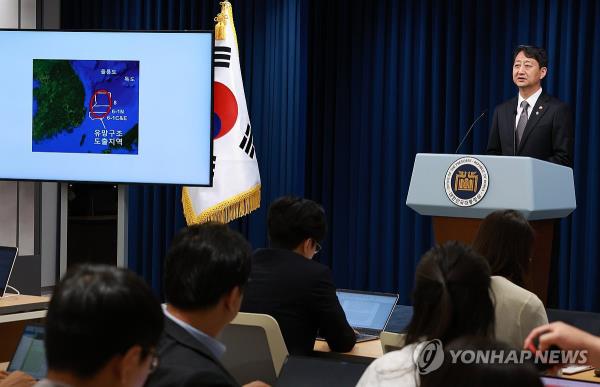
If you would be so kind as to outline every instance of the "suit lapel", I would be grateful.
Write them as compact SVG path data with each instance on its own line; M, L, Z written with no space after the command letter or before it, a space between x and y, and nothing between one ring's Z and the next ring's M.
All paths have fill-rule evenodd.
M517 154L521 151L523 147L531 133L535 128L539 121L542 117L549 109L548 103L550 96L543 92L538 99L532 111L525 127L521 141L519 145Z

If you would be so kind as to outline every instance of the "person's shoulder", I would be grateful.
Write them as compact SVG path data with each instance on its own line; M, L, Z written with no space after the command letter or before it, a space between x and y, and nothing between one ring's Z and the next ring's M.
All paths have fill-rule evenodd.
M507 292L520 293L518 294L530 293L527 290L515 284L506 278L502 276L497 275L493 275L491 278L491 285L492 289L496 290L500 290L504 292L509 291Z
M515 96L511 98L502 102L496 106L496 110L507 109L513 109L516 107L517 101L517 97Z
M413 369L414 365L413 359L416 351L418 350L418 346L414 344L410 344L398 350L392 351L387 353L373 362L375 368L378 372L387 373L408 368Z
M570 109L570 108L569 104L556 97L544 92L541 97L542 97L546 104L550 104L554 106L559 110L561 110Z
M332 271L329 266L314 260L305 260L307 261L305 265L303 265L303 271L305 274L305 276L321 281L324 280L329 281L333 281Z
M537 296L532 292L513 283L509 280L504 277L500 276L491 276L491 287L494 293L494 297L501 297L508 300L512 300L517 302L528 303L526 302L535 303L537 299L537 301L541 304L541 302Z
M252 258L252 264L268 263L273 261L280 262L284 262L288 264L293 263L302 263L303 257L293 251L284 249L276 248L262 248L254 251Z
M414 361L415 353L420 347L415 344L410 344L397 351L389 352L381 357L372 362L364 376L359 383L359 385L404 385L416 385L418 376L416 366Z
M166 331L161 338L158 345L158 353L160 357L160 365L180 366L192 369L195 367L212 368L219 368L218 361L211 353L204 343L199 342L182 328L170 320L165 329Z

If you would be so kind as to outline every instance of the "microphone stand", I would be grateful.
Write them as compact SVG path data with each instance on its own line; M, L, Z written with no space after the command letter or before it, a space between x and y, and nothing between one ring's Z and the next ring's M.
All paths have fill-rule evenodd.
M471 125L460 143L456 149L455 154L457 154L460 148L469 135L473 128L476 123L486 114L487 110L488 109L486 109L477 117Z

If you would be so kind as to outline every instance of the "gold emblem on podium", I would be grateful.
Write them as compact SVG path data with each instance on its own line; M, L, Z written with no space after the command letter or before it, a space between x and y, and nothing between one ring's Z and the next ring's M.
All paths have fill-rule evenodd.
M479 176L477 172L458 171L455 177L455 186L454 190L459 191L478 192L478 186Z
M487 191L489 183L489 177L487 169L483 163L477 158L471 156L467 156L454 161L447 171L445 176L444 183L446 194L451 202L460 207L468 207L476 205L483 199Z

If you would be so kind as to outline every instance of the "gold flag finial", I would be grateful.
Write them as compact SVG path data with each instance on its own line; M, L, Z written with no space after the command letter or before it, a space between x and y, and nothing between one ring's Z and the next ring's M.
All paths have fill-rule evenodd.
M230 2L226 0L219 3L221 7L221 12L223 13L227 13L225 12L230 11L232 10L232 6Z
M219 3L221 7L221 11L215 20L216 22L220 15L224 15L222 21L222 25L218 22L216 26L215 35L216 35L215 39L220 40L225 40L225 35L226 27L227 23L230 23L230 26L233 32L233 37L237 47L237 38L235 28L233 22L232 4L229 1L225 0ZM218 37L220 32L219 28L222 28L222 38Z

